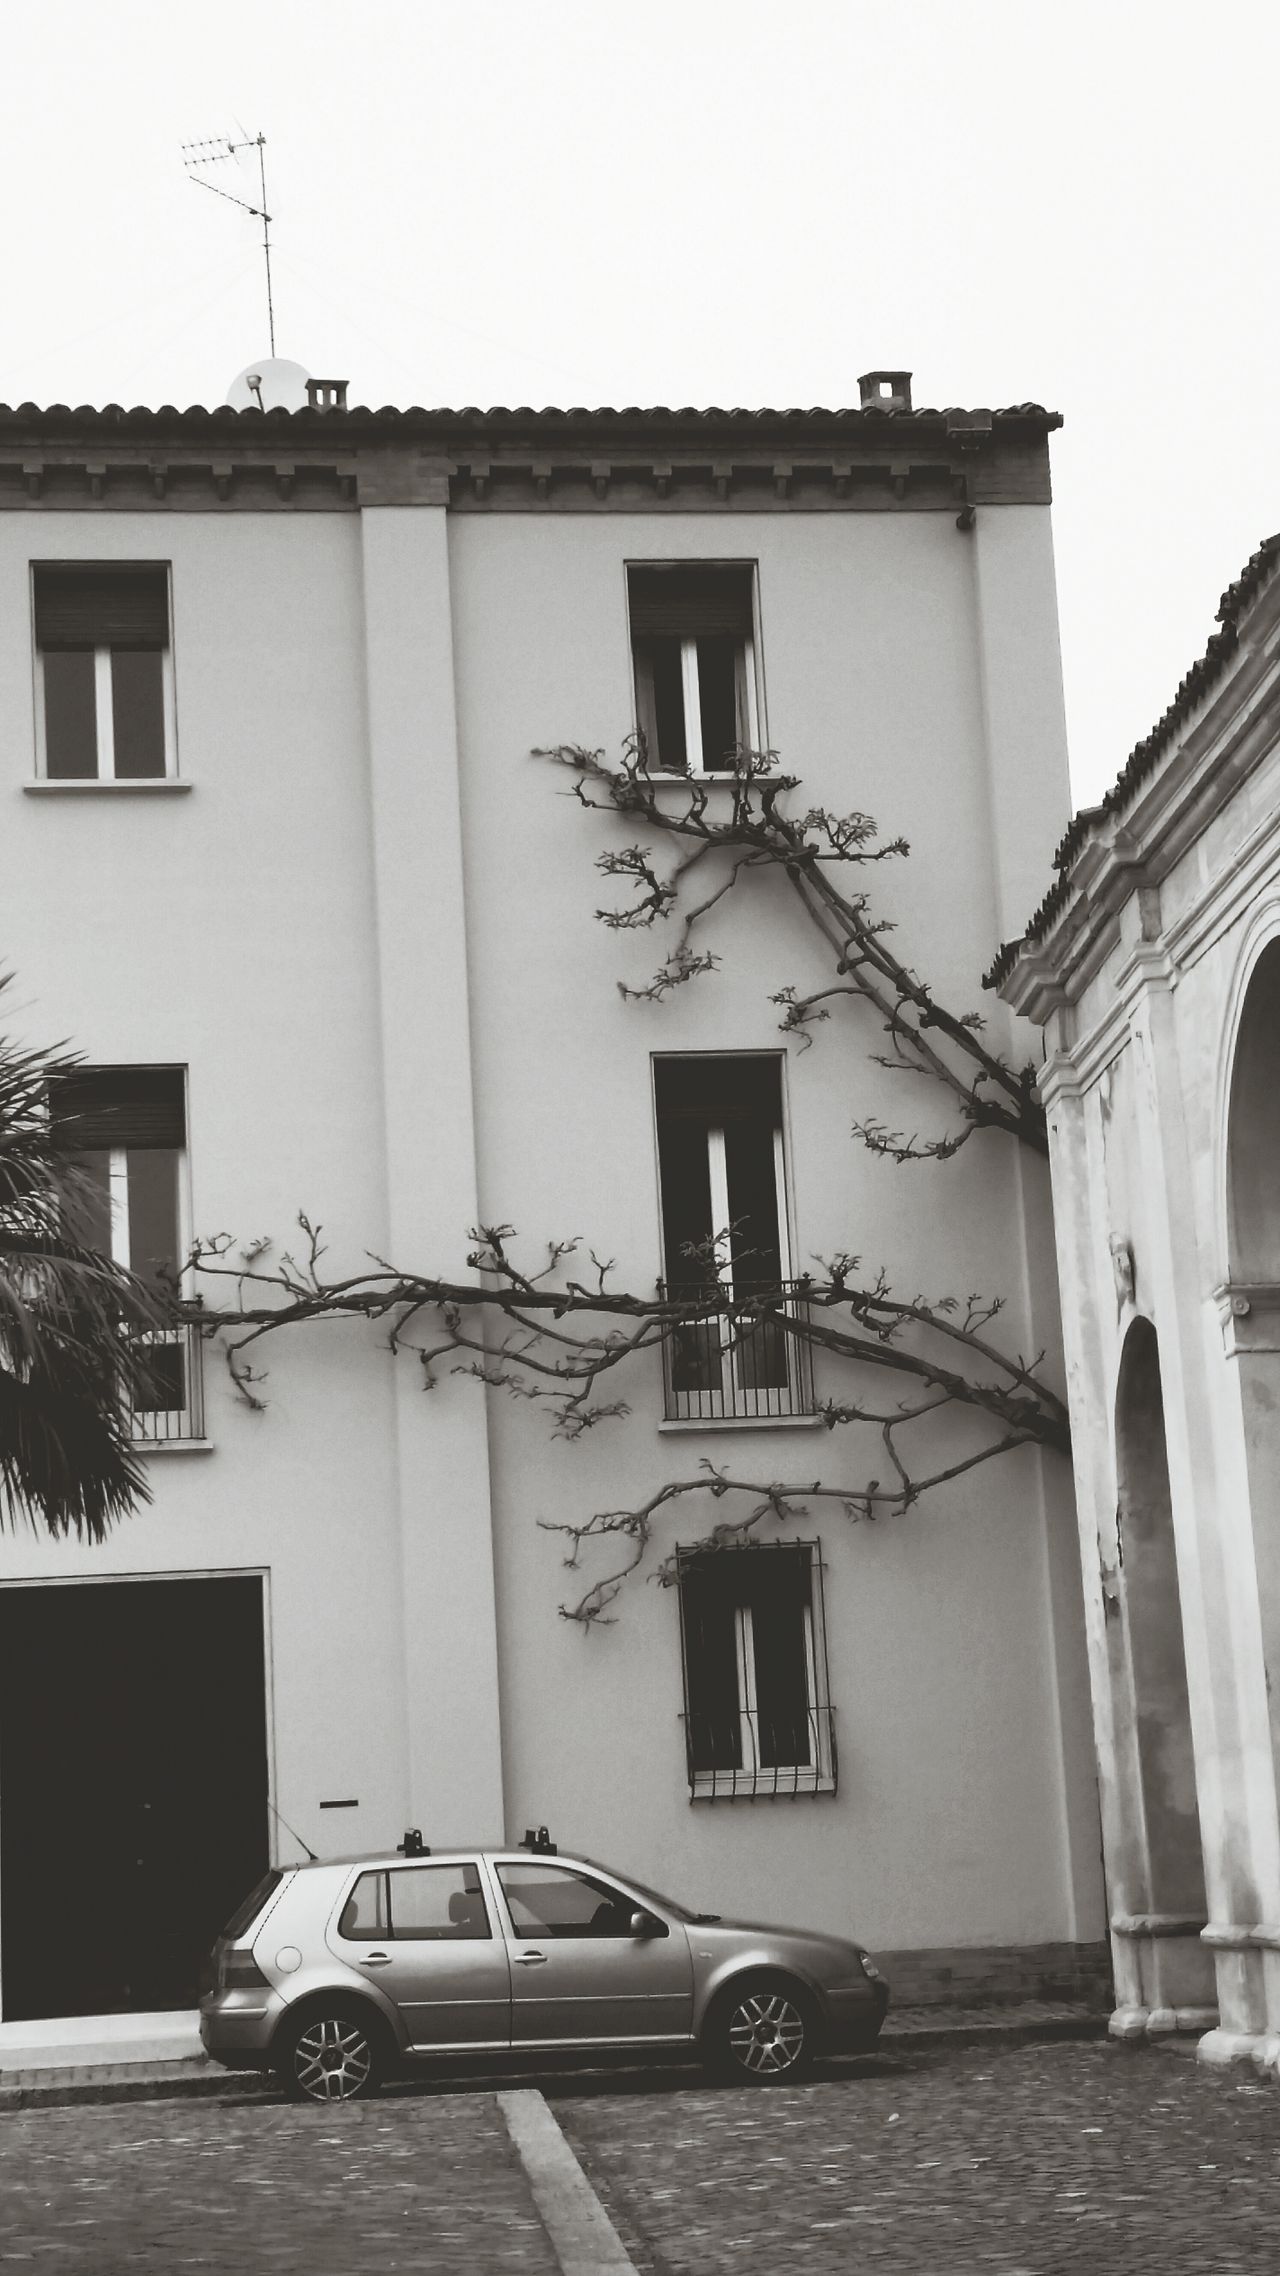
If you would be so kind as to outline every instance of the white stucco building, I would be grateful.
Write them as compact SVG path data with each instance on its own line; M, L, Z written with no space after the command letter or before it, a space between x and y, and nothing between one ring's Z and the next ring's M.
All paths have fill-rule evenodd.
M1006 1001L1045 1026L1047 1055L1040 1086L1048 1116L1117 1991L1116 2032L1199 2031L1201 2057L1280 2070L1280 1825L1277 1814L1280 1527L1277 1521L1280 1337L1280 1197L1275 1148L1280 1050L1280 540L1272 537L1252 558L1219 606L1219 632L1101 806L1077 817L1057 856L1058 879L1022 938L1003 950L993 975Z
M615 983L653 970L652 942L602 933L594 862L607 837L530 748L570 740L615 753L639 721L685 765L724 735L777 747L813 802L865 809L914 850L882 888L914 963L963 1007L1038 886L1068 815L1044 411L913 412L899 374L842 412L427 412L307 410L0 411L0 892L10 1017L30 1039L78 1048L112 1237L135 1264L219 1231L289 1247L300 1208L323 1225L335 1271L375 1255L461 1277L471 1226L509 1222L530 1246L577 1234L638 1288L664 1273L663 1143L708 1146L711 1178L757 1178L782 1262L857 1250L914 1287L1002 1292L1009 1343L1032 1352L1057 1339L1047 1182L992 1136L943 1167L891 1168L850 1141L852 1114L904 1112L864 1026L797 1053L768 998L787 981L819 983L822 955L779 899L725 905L720 972L661 1005L622 1002ZM816 1475L841 1457L794 1383L761 1420L636 1373L625 1418L564 1446L523 1403L450 1376L431 1395L370 1329L330 1326L272 1342L264 1413L238 1402L214 1351L167 1355L145 1429L154 1499L97 1549L20 1532L0 1546L0 2015L25 2026L55 2013L180 2007L222 1882L299 1851L500 1836L531 1824L716 1910L801 1920L1017 1982L1086 1965L1104 1933L1086 1667L1068 1465L1029 1450L960 1479L899 1522L857 1527L823 1511L786 1565L803 1746L778 1796L687 1735L688 1715L762 1716L749 1658L700 1664L689 1602L637 1580L603 1631L561 1621L563 1544L537 1522L641 1498L706 1457L770 1479ZM85 1857L120 1896L84 1945ZM707 1529L694 1509L671 1521L664 1550ZM45 1669L66 1709L31 1712Z

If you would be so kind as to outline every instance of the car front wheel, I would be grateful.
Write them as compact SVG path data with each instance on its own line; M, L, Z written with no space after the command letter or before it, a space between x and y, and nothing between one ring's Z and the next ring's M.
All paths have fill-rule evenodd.
M363 2098L375 2092L386 2072L387 2064L381 2031L355 2007L336 2004L307 2014L289 2031L280 2048L275 2066L287 2092L294 2098L329 2103Z
M798 1986L777 1980L752 1982L723 1996L709 2021L703 2049L708 2063L719 2075L745 2083L779 2083L803 2076L816 2053L817 2019L810 2001Z

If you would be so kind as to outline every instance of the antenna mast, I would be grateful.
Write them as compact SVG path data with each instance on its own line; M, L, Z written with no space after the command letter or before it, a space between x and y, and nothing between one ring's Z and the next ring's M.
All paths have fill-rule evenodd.
M270 353L275 356L274 316L269 233L271 217L268 211L265 177L265 135L261 132L254 138L245 137L238 142L222 137L183 145L183 161L189 180L236 204L243 210L262 221ZM242 151L255 149L258 155L261 203L258 207L226 191L218 184L205 180L199 169L237 157Z

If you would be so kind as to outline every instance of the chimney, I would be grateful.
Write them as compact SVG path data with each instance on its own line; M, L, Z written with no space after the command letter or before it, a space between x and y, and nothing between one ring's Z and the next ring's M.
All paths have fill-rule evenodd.
M347 381L310 378L306 381L308 406L318 410L346 410Z
M874 370L860 376L859 383L862 408L873 407L888 411L910 411L912 407L911 390L912 374L908 371Z

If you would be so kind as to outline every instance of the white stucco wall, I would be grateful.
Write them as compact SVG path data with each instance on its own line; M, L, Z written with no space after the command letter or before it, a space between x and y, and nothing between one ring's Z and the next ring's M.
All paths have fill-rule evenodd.
M828 975L784 889L755 885L714 922L724 968L660 1008L622 1003L615 978L647 979L662 947L601 929L595 854L625 834L583 814L531 746L569 738L615 751L632 723L624 563L683 555L757 561L768 735L815 801L867 810L914 850L873 880L910 956L950 1000L1011 1023L979 986L1007 901L1044 868L1067 813L1047 512L985 508L971 538L947 514L505 515L390 505L362 512L0 515L0 788L9 806L0 854L9 1019L34 1040L70 1039L90 1061L188 1064L192 1228L289 1242L300 1206L322 1222L335 1270L375 1250L420 1268L456 1267L475 1219L512 1221L532 1244L577 1233L645 1288L661 1269L649 1058L654 1051L782 1049L771 991ZM677 1609L672 1593L635 1581L597 1634L555 1617L572 1580L539 1520L633 1500L707 1456L764 1479L866 1469L820 1428L663 1431L657 1368L628 1382L631 1416L565 1448L520 1404L449 1378L428 1400L371 1334L329 1328L270 1348L267 1413L251 1415L209 1365L209 1451L151 1456L156 1501L95 1550L19 1534L0 1543L0 1581L242 1569L268 1574L275 1805L315 1848L383 1845L415 1821L435 1840L487 1837L534 1823L713 1909L791 1916L885 1945L1034 1944L1101 1933L1090 1739L1066 1467L1028 1455L974 1472L903 1519L857 1529L822 1509L827 1629L842 1771L837 1797L690 1806L684 1777ZM1004 1336L1022 1350L1055 1345L1045 1181L988 1137L939 1170L875 1164L848 1136L855 1113L911 1127L930 1110L865 1057L880 1040L856 1012L785 1056L795 1256L852 1248L912 1289L1005 1294ZM172 560L181 791L24 794L34 768L28 566L32 558ZM359 1794L336 1834L320 1799ZM702 1531L691 1512L661 1545Z

